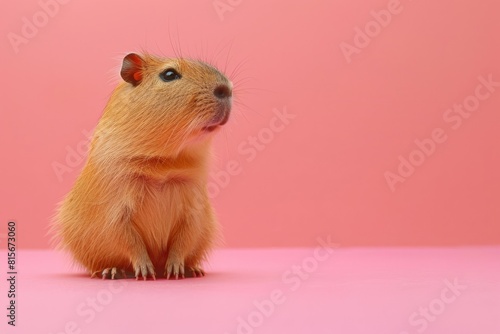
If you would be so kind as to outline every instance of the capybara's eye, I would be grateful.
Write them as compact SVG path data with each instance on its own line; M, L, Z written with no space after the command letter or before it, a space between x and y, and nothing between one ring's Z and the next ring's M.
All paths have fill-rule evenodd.
M168 82L182 78L181 77L181 76L178 72L171 68L170 68L168 69L167 69L160 74L160 77L163 81Z

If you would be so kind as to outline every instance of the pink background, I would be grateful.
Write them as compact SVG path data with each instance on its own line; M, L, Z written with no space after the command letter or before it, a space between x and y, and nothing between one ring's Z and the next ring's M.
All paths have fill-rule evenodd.
M77 161L70 167L66 161L68 150L78 150L85 142L84 131L92 131L117 80L121 57L127 52L143 50L171 55L180 47L184 56L205 57L224 69L227 57L227 72L237 86L234 115L216 141L214 150L218 157L213 170L224 170L229 161L237 161L240 167L217 192L214 201L228 247L313 246L318 235L329 235L342 246L404 246L500 244L500 187L499 128L500 86L456 129L442 118L450 107L471 100L481 76L500 82L499 5L498 1L401 1L387 26L370 32L370 37L348 60L339 46L353 43L357 29L380 27L369 12L387 9L388 0L376 0L292 2L264 1L239 1L220 18L211 1L171 1L111 2L74 0L62 5L15 54L7 34L21 34L24 16L30 21L43 9L36 0L4 2L1 14L2 103L0 123L0 221L3 226L9 218L17 221L19 245L24 248L48 248L47 226L56 204L69 190L84 162ZM397 183L392 192L383 173L397 171L400 155L407 159L417 147L414 141L430 138L435 128L441 128L446 137L404 183ZM296 115L282 130L269 137L275 109ZM268 141L250 162L240 148L249 148L249 137L259 135ZM55 161L72 169L59 180L52 168Z

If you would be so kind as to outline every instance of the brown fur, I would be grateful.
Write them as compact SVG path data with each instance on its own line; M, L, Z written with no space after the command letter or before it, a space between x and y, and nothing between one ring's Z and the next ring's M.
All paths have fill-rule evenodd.
M201 62L184 59L163 59L148 55L138 57L142 61L124 74L125 60L122 69L122 77L136 71L135 77L142 80L135 85L128 82L121 82L114 91L95 130L86 164L72 189L60 206L54 226L62 246L73 254L75 260L93 273L102 272L104 277L111 268L132 270L137 277L155 276L155 272L163 270L169 275L184 275L184 266L195 274L202 273L200 265L214 244L217 234L217 225L206 188L211 139L215 131L206 130L206 126L222 124L221 119L229 115L231 99L216 99L214 89L219 85L231 86L230 82L214 68ZM174 68L182 77L175 81L163 82L158 75L167 68Z

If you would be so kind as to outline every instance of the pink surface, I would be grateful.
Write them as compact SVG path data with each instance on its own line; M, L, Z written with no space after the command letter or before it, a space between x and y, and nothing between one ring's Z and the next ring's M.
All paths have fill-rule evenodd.
M206 58L225 69L235 83L237 104L224 133L219 136L214 149L218 158L210 184L228 247L279 246L313 246L316 236L331 233L341 245L455 245L500 243L500 160L499 156L500 58L498 1L452 0L433 1L387 0L319 1L312 2L211 0L205 1L109 1L25 0L4 2L0 16L2 83L0 125L0 154L2 158L0 178L0 222L16 219L20 235L20 246L27 248L47 248L46 226L57 202L68 192L82 165L87 134L93 129L118 78L121 55L129 51L147 50L172 56L177 48L185 55ZM12 33L25 38L21 44L11 45ZM240 165L229 175L226 171L230 160ZM279 120L275 114L286 112L295 118ZM54 164L68 169L57 177ZM490 76L494 84L484 85Z
M207 268L207 276L176 281L149 281L92 279L70 268L70 264L61 254L50 251L21 251L18 257L18 320L16 329L7 328L5 321L1 321L2 333L118 333L274 333L411 334L415 333L464 334L499 334L500 327L500 247L483 248L413 249L333 249L331 255L323 249L226 249L215 252ZM2 292L0 304L5 305L6 295ZM6 288L2 278L1 290Z

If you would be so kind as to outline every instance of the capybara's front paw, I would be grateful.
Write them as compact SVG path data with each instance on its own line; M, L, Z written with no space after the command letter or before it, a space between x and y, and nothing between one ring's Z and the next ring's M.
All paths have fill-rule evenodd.
M156 276L155 272L154 267L151 261L148 257L146 257L134 262L133 266L136 279L137 281L141 275L144 280L146 280L149 274L150 274L154 281L155 279L156 281Z
M180 275L182 279L183 278L185 277L184 265L184 261L176 258L172 256L169 256L166 263L164 275L165 275L168 280L172 275L176 279L178 279Z

